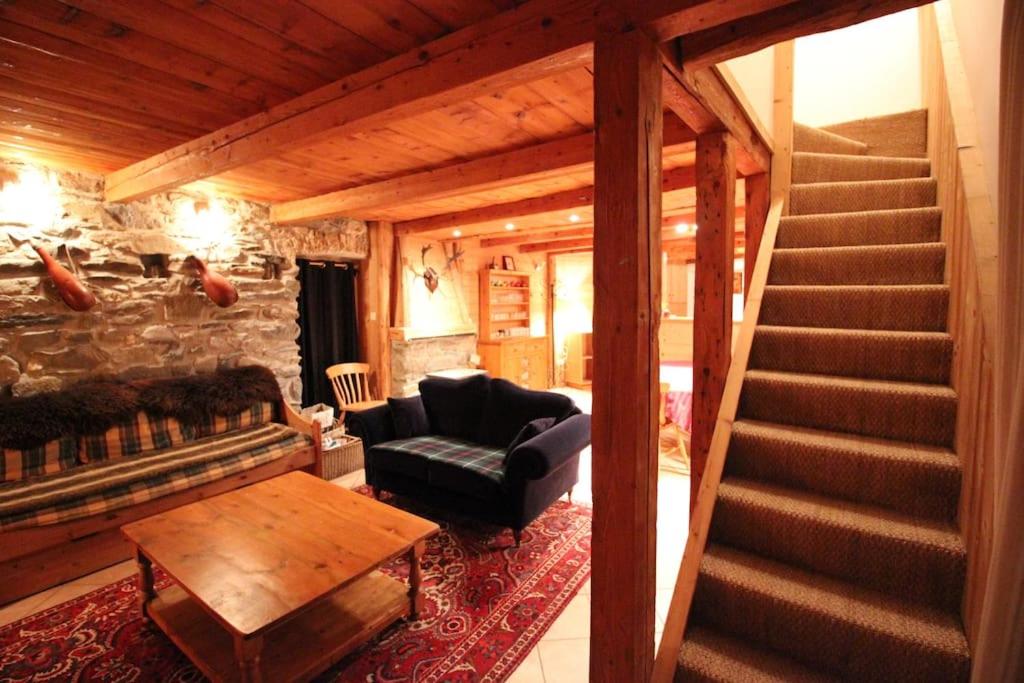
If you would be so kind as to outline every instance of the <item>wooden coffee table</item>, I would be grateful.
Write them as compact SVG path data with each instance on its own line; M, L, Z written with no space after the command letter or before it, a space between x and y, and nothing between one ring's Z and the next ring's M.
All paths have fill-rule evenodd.
M152 619L209 679L216 681L290 681L311 679L401 617L416 618L422 606L420 562L426 539L439 531L434 523L301 472L287 474L123 526L121 531L135 545L139 571L139 601L144 617ZM410 563L408 584L391 578L376 570L385 563L404 554ZM153 565L161 567L176 584L158 593L154 590Z

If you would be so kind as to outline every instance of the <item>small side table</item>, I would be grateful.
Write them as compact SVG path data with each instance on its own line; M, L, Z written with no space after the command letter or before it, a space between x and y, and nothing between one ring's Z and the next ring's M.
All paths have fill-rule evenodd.
M362 468L364 464L362 441L357 437L345 434L343 428L338 428L323 433L323 479L331 480Z

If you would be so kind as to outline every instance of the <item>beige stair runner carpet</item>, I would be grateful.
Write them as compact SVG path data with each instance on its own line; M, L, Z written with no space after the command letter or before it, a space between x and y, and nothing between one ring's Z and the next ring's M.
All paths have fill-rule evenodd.
M791 215L782 219L710 531L677 668L677 681L967 681L970 658L959 614L967 555L955 522L962 473L953 446L958 399L949 382L954 343L947 332L948 289L944 283L946 245L941 242L941 216L922 138L901 141L902 157L879 155L884 130L894 126L923 135L919 112L900 118L838 126L837 131L864 131L864 140L796 125Z

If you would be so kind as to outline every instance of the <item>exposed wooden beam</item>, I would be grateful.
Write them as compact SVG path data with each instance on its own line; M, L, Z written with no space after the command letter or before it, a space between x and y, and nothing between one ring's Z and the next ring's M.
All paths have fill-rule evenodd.
M107 175L106 192L107 201L126 201L267 158L286 147L304 146L329 137L363 132L390 120L408 117L590 63L592 54L594 0L575 0L560 3L552 1L534 2L495 16L243 120Z
M556 239L540 241L531 241L523 243L518 249L519 253L559 252L571 250L575 251L593 247L593 235L572 239ZM695 253L695 235L678 235L664 230L662 234L662 245L666 253L676 255L687 252ZM745 244L744 236L740 233L735 237L734 245L740 254Z
M745 248L746 252L756 256L759 251L760 243L770 207L770 185L768 173L747 177L745 183ZM754 258L744 260L744 283L743 292L745 301L749 293L754 269Z
M753 123L756 118L752 111L748 110L718 69L708 68L694 71L681 69L674 50L668 49L662 51L663 65L663 86L673 94L666 101L687 125L699 134L720 130L728 130L738 143L738 169L746 176L769 170L772 156L771 142L766 133Z
M109 174L106 183L107 201L127 201L266 159L287 149L307 146L331 137L353 135L392 121L496 92L591 62L600 0L533 0L235 123ZM635 24L663 40L737 20L754 12L777 6L781 0L655 0L630 4L622 22Z
M360 316L362 332L360 340L363 362L370 364L370 380L376 397L381 398L391 395L391 345L389 333L391 325L391 285L394 245L393 225L385 222L372 222L368 227L369 254L367 259L358 272Z
M567 228L552 230L522 232L501 237L484 238L480 240L480 248L487 248L545 241L569 239L592 236L593 232L592 225L587 227Z
M592 596L596 607L591 616L590 680L599 683L648 680L653 666L658 428L658 326L660 321L662 125L661 70L658 46L641 30L602 33L595 42L595 116L597 123L595 163L594 316L595 371L592 432L594 512L592 554Z
M530 243L519 246L518 251L521 253L546 252L553 252L591 247L592 249L595 239L591 236L577 239L557 240Z
M868 2L864 0L800 0L762 11L748 14L725 23L688 34L682 46L683 65L687 71L697 70L736 57L751 53L772 45L801 36L838 29L899 11L927 4L934 0L875 0Z
M730 134L722 132L701 135L697 143L697 219L699 227L696 239L695 298L693 344L693 393L691 455L691 510L695 501L706 462L731 358L732 313L735 210L736 144Z
M271 221L280 224L299 222L339 215L366 218L373 218L367 212L414 202L460 195L520 183L527 179L532 181L590 169L593 163L593 133L579 135L484 157L444 167L345 189L313 197L276 204L271 209ZM695 138L693 132L670 116L667 144L673 153L685 149ZM399 235L426 231L422 228L410 230L408 224L398 224ZM686 182L685 171L672 176L675 184ZM564 196L561 201L574 195L570 193L557 193ZM430 230L439 228L436 222L430 222Z
M593 206L594 186L586 187L495 205L396 223L395 227L397 234L419 233L452 227L465 227L482 223L516 218L554 211L567 211L582 209ZM663 192L669 192L695 186L693 166L665 170L663 176ZM666 145L670 152L694 139L692 133L672 117L666 117Z

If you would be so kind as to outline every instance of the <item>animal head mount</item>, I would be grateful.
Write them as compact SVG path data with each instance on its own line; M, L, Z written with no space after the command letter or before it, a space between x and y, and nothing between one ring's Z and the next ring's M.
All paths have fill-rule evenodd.
M188 256L184 262L185 266L194 270L201 287L208 297L218 306L224 308L230 307L238 301L239 297L236 287L225 277L209 268L203 260L195 256Z
M433 267L427 264L426 259L427 254L432 250L433 244L429 243L421 247L421 264L423 268L423 272L418 272L413 268L413 272L417 277L422 278L427 289L431 293L436 292L442 277L448 276L453 269L461 269L461 260L464 252L456 241L452 246L451 255L443 242L442 247L445 257L445 265L440 273Z
M17 238L9 232L8 237L17 248L27 244L36 252L44 264L48 276L54 285L60 297L68 307L77 312L83 312L92 308L97 302L96 298L81 282L77 274L79 270L65 244L58 246L58 256L65 259L70 266L70 270L62 265L44 248L33 244L30 240Z

